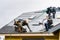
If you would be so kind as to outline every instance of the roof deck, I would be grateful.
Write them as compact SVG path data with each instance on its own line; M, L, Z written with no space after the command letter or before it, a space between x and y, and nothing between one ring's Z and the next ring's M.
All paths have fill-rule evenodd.
M39 22L42 22L43 18L44 20L47 14L45 13L24 13L17 18L16 19L16 20L21 19L25 19L23 20L28 19L30 18L29 23L28 23L30 28L32 31L31 33L28 28L27 27L28 26L24 26L22 27L26 28L27 32L28 33L19 33L14 30L14 24L13 26L14 22L15 21L12 21L6 25L2 28L0 30L0 34L9 35L7 36L11 35L15 36L13 35L20 36L18 35L23 36L27 36L25 35L30 36L53 36L55 34L51 33L45 32L45 26L43 25L38 25ZM58 23L60 26L59 22L60 24L60 16L59 18L60 15L59 14L60 12L57 12L56 14L56 18L54 19L53 20L53 24L55 27ZM58 16L59 17L57 17L57 16ZM33 24L34 24L34 25L33 26Z

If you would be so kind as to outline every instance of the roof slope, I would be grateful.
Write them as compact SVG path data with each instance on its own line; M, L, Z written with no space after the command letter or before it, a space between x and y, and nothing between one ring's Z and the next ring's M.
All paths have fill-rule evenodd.
M44 32L45 30L45 26L43 25L44 26L40 25L37 25L37 24L43 20L46 16L46 13L38 13L31 12L27 13L24 13L17 18L16 19L16 20L21 19L27 19L33 15L34 16L36 16L29 22L29 26L33 33L34 32ZM10 23L6 25L2 28L0 29L0 33L17 33L19 32L15 32L14 29L14 24L13 26L14 21L11 21ZM57 15L58 17L60 12L57 12L56 14L56 18L54 19L53 20L53 25L57 25L55 26L48 30L50 31L47 32L51 32L50 33L55 31L59 29L60 29L60 19L58 19L57 20ZM28 28L25 26L23 27L27 29L27 32L30 32ZM35 24L36 24L36 25L32 25Z

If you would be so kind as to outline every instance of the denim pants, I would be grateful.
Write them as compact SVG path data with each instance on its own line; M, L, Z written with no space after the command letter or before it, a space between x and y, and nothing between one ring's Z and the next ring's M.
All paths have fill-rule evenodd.
M53 13L53 18L55 18L55 13Z
M47 23L45 23L45 26L47 32L50 28L50 25Z

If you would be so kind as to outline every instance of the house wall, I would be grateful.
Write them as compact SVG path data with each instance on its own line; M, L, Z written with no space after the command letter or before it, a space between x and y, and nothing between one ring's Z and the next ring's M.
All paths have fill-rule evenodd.
M15 36L11 37L13 36L9 37L11 36L5 38L7 39L4 40L22 40L28 38L28 39L32 39L36 38L36 39L40 38L44 38L46 40L59 40L59 38L57 37L51 37L53 36L49 37L22 37L22 39L19 35L18 37Z
M24 40L29 39L27 40L32 39L34 39L32 40L37 39L38 39L42 38L46 40L60 40L60 31L58 31L54 33L54 36L22 36L24 37L20 36L7 36L6 35L5 40Z
M5 40L25 40L27 38L29 39L27 40L32 39L37 38L35 39L44 38L46 40L59 40L60 38L59 39L60 35L60 32L57 33L53 36L32 36L34 37L28 36L23 37L19 36L7 36L6 35Z

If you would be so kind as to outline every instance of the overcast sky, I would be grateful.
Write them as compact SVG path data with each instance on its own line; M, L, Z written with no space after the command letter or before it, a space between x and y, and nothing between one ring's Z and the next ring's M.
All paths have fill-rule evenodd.
M0 28L8 23L18 16L22 14L20 13L28 12L41 10L46 8L50 6L55 6L56 7L60 6L60 0L0 0Z

